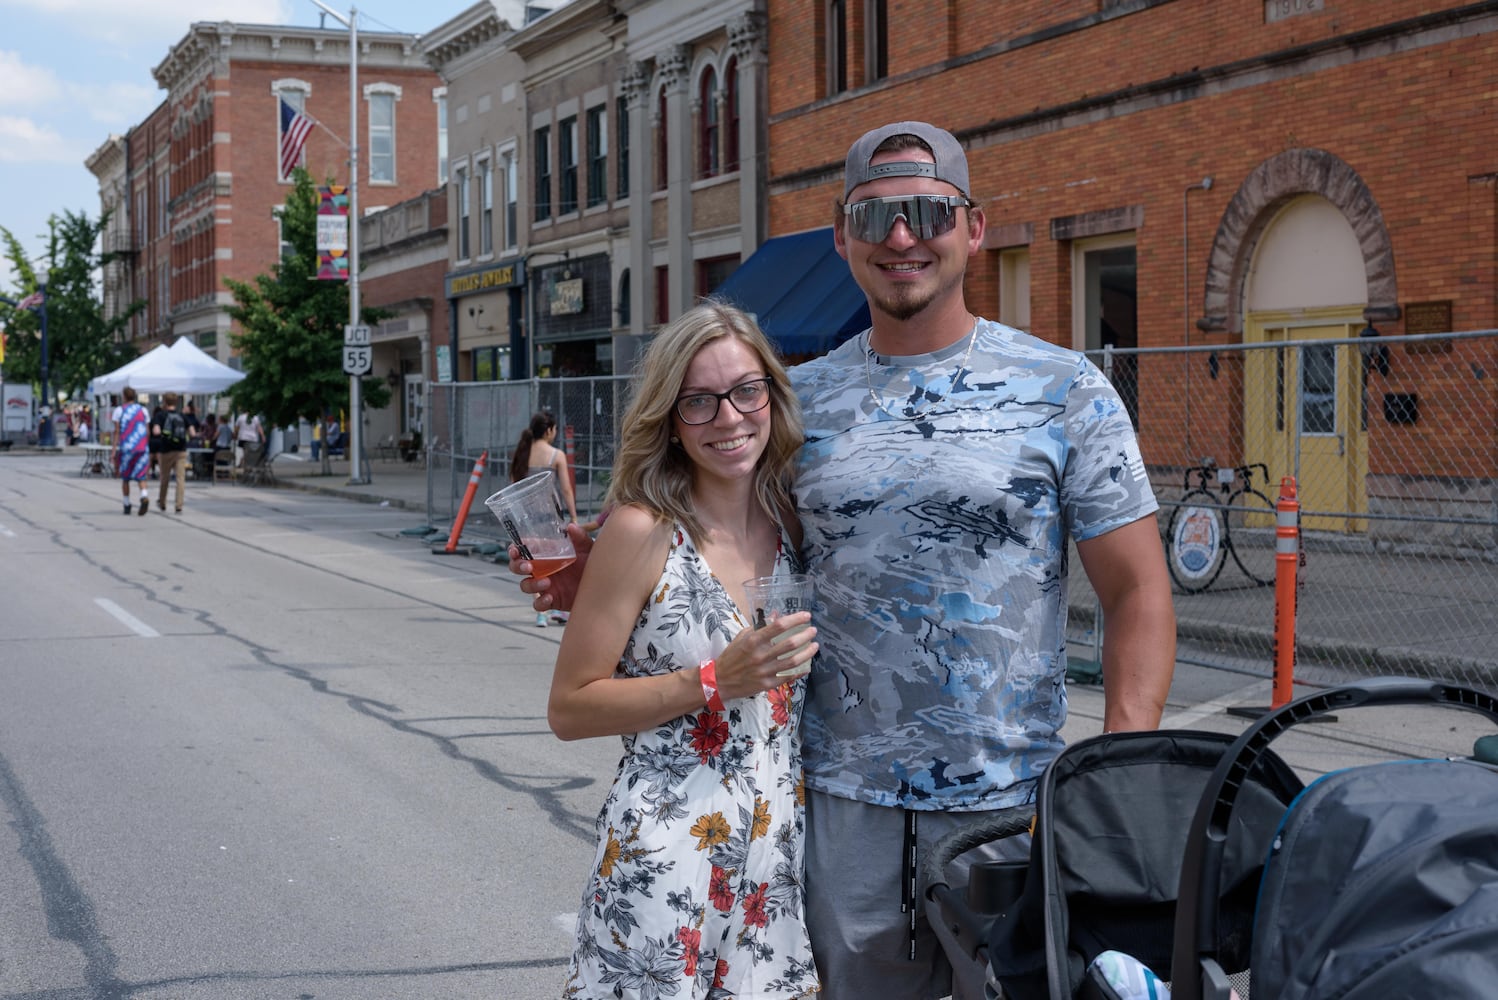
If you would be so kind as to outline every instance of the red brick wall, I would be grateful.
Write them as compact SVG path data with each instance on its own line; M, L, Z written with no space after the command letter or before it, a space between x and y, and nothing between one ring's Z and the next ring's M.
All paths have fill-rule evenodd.
M1054 342L1071 343L1070 244L1050 239L1052 219L1138 206L1144 215L1137 237L1139 344L1144 347L1180 344L1203 308L1204 274L1215 235L1241 184L1263 161L1289 148L1325 149L1356 171L1377 204L1394 253L1399 303L1450 299L1455 329L1498 328L1498 121L1487 95L1498 93L1498 36L1439 20L1463 4L1392 0L1375 4L1337 4L1333 10L1264 25L1261 3L1180 0L1067 31L1062 26L1100 7L1092 2L950 0L917 5L891 1L891 72L913 75L828 98L821 72L817 0L770 0L771 235L828 225L847 146L863 129L903 118L927 118L951 129L968 143L973 194L986 203L990 225L1031 224L1031 329ZM1301 46L1402 21L1402 32L1324 55L1290 75L1273 78L1276 69ZM968 299L981 314L997 313L997 253L983 253L968 268ZM1407 356L1397 348L1393 392L1403 371L1409 380L1465 369L1446 354ZM1421 422L1431 450L1470 449L1470 420ZM1183 194L1208 174L1214 188L1190 193L1191 296L1184 302ZM955 50L967 54L995 47L990 58L939 60L941 10L955 23ZM1152 107L1099 97L1124 92L1142 103L1146 85L1156 85ZM1265 55L1258 76L1232 76L1235 65ZM1050 34L1001 51L1018 37L1043 28ZM1492 402L1478 411L1491 441ZM1401 321L1378 323L1385 334L1403 333ZM916 67L914 52L928 52L932 62ZM1412 46L1418 28L1428 44Z
M219 276L246 280L266 269L275 258L279 243L271 210L284 203L291 184L277 180L278 112L271 81L293 77L312 84L305 110L340 138L347 139L349 132L349 89L347 68L236 61L230 65L230 78L219 81L220 90L228 92L221 129L230 130L232 141L219 147L220 170L233 170L232 226L219 226L220 242L234 247L233 259L219 261ZM437 117L430 91L442 83L432 71L360 68L359 89L374 83L391 83L403 88L396 105L396 183L375 185L368 180L368 104L361 99L359 120L360 174L359 198L361 214L372 207L399 203L437 185ZM347 183L347 151L324 129L314 129L306 144L306 165L316 183Z
M430 354L424 361L429 378L437 379L436 347L451 343L447 300L443 296L446 261L437 261L432 263L405 269L362 281L360 285L361 302L364 307L386 306L425 297L432 300L428 313L428 325L430 332Z

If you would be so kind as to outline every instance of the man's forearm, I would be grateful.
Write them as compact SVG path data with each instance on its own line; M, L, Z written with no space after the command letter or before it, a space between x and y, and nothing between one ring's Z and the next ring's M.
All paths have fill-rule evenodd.
M1175 664L1175 621L1168 591L1162 599L1140 592L1128 596L1104 616L1103 670L1105 702L1104 731L1144 730L1158 727L1169 691Z

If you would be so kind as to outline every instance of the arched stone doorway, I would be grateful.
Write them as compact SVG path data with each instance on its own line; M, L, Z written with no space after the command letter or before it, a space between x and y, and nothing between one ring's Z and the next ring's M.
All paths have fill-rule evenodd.
M1327 151L1303 149L1272 156L1247 176L1225 211L1214 242L1205 283L1203 331L1235 333L1242 344L1242 462L1266 464L1271 485L1285 474L1297 477L1306 527L1340 531L1365 531L1367 464L1366 375L1355 347L1325 343L1355 337L1364 324L1399 317L1392 250L1381 212L1366 185L1348 165Z

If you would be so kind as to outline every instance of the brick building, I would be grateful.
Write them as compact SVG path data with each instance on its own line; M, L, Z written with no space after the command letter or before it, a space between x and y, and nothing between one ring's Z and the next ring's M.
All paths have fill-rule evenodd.
M347 183L347 153L340 140L350 135L349 35L347 31L218 22L194 24L152 73L167 95L163 104L125 136L130 243L126 282L131 294L150 303L131 328L141 350L186 335L221 360L231 360L225 277L246 281L267 270L281 252L277 213L291 185L279 168L279 97L317 119L325 127L312 131L303 160L315 179ZM366 212L405 201L438 184L436 89L441 83L421 57L415 36L361 31L359 63L360 208Z
M367 445L392 444L425 430L426 383L438 379L437 358L450 342L449 311L441 296L447 258L447 187L441 187L380 211L366 215L360 220L361 302L367 307L378 307L390 314L371 329L372 374L385 378L393 394L392 405L368 415Z
M1441 492L1449 500L1498 473L1492 339L1365 350L1316 342L1366 336L1498 328L1498 125L1490 95L1498 91L1498 3L1304 0L885 0L770 0L770 230L775 236L825 226L833 215L847 145L864 129L903 118L929 119L952 130L968 149L974 197L987 209L985 251L968 267L967 298L976 311L1078 349L1187 347L1204 352L1122 358L1113 375L1136 413L1147 461L1170 482L1206 454L1222 466L1264 461L1272 482L1298 468L1307 509L1355 514ZM1322 520L1332 530L1363 530L1357 516ZM1406 397L1419 399L1419 417L1395 404Z

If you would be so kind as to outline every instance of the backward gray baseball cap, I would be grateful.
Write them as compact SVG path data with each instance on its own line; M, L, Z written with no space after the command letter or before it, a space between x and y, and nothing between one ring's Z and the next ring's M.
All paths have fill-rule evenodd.
M924 122L906 121L885 125L865 133L850 147L845 164L845 200L858 185L883 177L896 176L926 176L952 184L966 197L970 197L967 160L961 145L949 131ZM872 167L869 162L877 149L886 139L899 135L912 135L923 141L931 149L935 162L913 161L888 161Z

